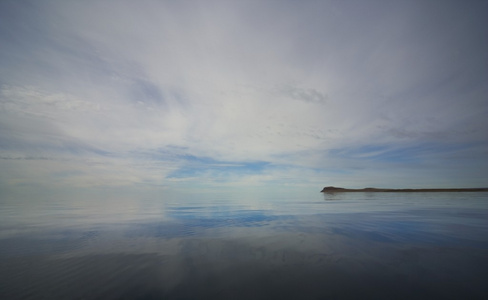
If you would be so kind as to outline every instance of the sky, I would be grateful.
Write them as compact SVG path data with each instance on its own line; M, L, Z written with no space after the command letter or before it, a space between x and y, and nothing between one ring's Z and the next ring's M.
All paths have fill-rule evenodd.
M198 191L226 188L297 188L320 191L324 186L361 187L488 187L488 1L285 1L149 1L98 1L2 0L0 4L0 189L5 192L28 191L87 191L114 190L125 191L191 190Z

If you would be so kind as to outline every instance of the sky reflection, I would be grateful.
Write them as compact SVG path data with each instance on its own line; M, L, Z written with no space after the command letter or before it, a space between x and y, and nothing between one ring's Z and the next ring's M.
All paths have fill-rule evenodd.
M61 202L38 206L38 212L26 208L25 215L20 206L0 210L1 215L24 216L14 221L10 218L0 218L0 280L8 286L0 295L10 299L30 299L32 295L56 295L62 298L71 298L75 293L86 298L99 298L103 295L141 299L156 298L182 299L208 296L219 300L229 297L237 290L242 290L236 299L278 297L290 299L306 291L315 297L354 298L365 295L380 299L400 298L451 299L464 295L475 298L487 292L485 285L477 282L488 275L488 226L486 200L488 195L477 194L472 201L460 195L431 195L424 199L422 195L378 194L374 196L361 194L323 195L317 193L313 198L274 198L261 205L256 197L253 206L240 195L228 195L229 199L225 204L214 197L181 199L165 202L161 200L135 200L131 203L107 202L100 206L111 210L96 210L97 202L59 206ZM79 284L94 285L89 290L80 290ZM354 292L347 294L348 287L354 287Z

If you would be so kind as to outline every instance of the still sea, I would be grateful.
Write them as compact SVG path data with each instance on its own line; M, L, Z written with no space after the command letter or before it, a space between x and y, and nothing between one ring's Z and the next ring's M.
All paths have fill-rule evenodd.
M326 194L313 191L309 193L211 192L154 195L150 197L105 197L101 195L75 201L67 198L37 200L33 198L0 202L0 299L488 299L488 192L434 193L348 193Z

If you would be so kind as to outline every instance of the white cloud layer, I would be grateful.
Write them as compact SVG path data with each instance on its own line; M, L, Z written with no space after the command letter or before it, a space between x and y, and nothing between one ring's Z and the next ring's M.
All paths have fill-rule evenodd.
M487 3L466 4L458 1L404 1L33 1L3 1L0 5L0 168L0 181L3 186L148 186L171 187L187 184L210 185L233 185L292 184L319 187L327 183L349 186L421 186L434 184L444 186L486 186L488 181L488 84L488 37Z

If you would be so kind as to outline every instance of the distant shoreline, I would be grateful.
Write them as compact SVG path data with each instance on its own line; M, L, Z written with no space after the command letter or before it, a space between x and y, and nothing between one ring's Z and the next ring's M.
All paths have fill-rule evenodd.
M488 188L443 188L421 189L395 189L373 188L351 189L342 188L338 187L329 186L323 188L321 192L325 193L348 192L408 192L465 192L488 192Z

